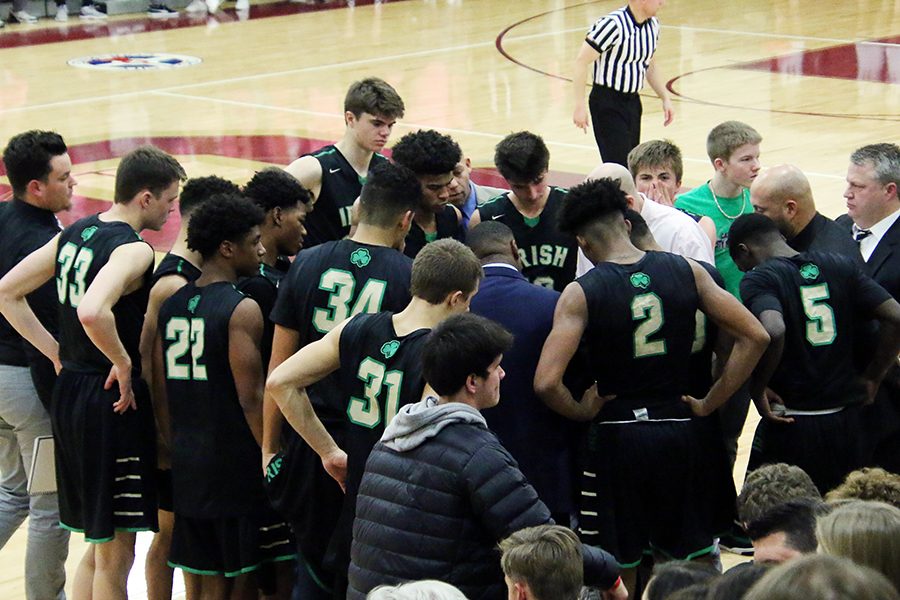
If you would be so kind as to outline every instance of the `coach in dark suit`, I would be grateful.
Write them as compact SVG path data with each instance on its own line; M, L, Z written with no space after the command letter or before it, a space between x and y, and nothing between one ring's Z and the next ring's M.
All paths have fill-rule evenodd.
M883 143L863 146L851 155L847 178L848 186L844 194L849 212L836 221L851 230L865 264L864 272L885 288L895 299L900 300L900 198L897 193L900 182L900 145ZM886 376L875 404L869 412L869 426L875 433L874 463L893 472L900 472L900 367L895 366Z
M761 173L754 181L750 189L751 201L756 212L765 215L774 221L790 247L799 252L815 251L841 254L862 263L858 247L848 230L817 211L809 182L803 172L794 165L785 164L772 167Z
M521 470L550 509L555 521L569 526L569 515L575 510L572 495L573 484L573 424L548 409L534 392L533 379L543 344L552 327L553 316L559 292L532 284L521 274L518 250L511 229L502 223L489 221L478 225L469 232L467 242L484 266L485 277L471 303L471 312L491 319L503 325L515 336L513 346L504 356L501 364L506 373L500 389L501 399L499 405L483 412L489 426L498 436L504 446L518 462Z

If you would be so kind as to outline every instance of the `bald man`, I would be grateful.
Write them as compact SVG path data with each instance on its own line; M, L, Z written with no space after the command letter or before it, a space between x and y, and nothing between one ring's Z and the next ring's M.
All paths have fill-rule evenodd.
M858 247L847 230L817 211L809 182L800 169L793 165L783 164L768 169L760 173L750 187L751 202L756 212L772 219L793 249L799 252L815 251L842 254L860 263L861 259Z
M619 182L620 189L625 192L629 207L641 215L661 248L665 251L711 264L714 263L713 249L709 238L695 220L677 209L654 202L638 191L631 173L623 166L613 163L601 163L584 180L609 178ZM579 249L576 275L581 276L594 266Z

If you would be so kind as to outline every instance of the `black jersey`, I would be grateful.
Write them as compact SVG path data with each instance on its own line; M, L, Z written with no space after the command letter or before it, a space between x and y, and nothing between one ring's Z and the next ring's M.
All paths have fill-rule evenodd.
M273 323L299 332L301 346L317 341L338 324L357 314L378 312L383 310L400 311L407 305L410 299L411 259L394 249L355 242L345 238L300 251L283 281L271 317ZM346 401L337 391L339 384L333 375L309 389L310 398L323 421L330 419L342 422L346 420Z
M411 258L415 257L426 245L439 239L452 238L461 242L465 242L465 227L462 223L455 208L448 204L435 218L436 229L434 233L426 233L418 224L413 221L405 240L404 253Z
M211 518L245 515L263 500L262 476L260 472L261 454L240 405L229 359L229 324L233 311L245 297L229 282L219 282L202 287L190 282L163 303L159 317L159 329L165 366L166 388L172 427L172 469L174 508L176 513L195 518Z
M713 383L712 372L712 357L718 333L718 328L715 323L709 320L703 312L698 309L695 316L695 336L691 351L689 384L688 393L697 398L702 398L706 396ZM702 261L695 261L706 270L720 288L727 289L724 279L714 266Z
M605 415L635 412L631 419L641 419L640 408L670 408L682 406L681 397L687 390L691 350L695 336L695 314L700 305L692 269L684 257L662 252L649 252L638 262L628 265L603 262L577 280L586 297L588 320L583 339L587 347L587 361L596 381L601 395L616 394L616 399L606 405L599 415L600 420L607 420Z
M558 231L557 222L562 199L567 190L551 186L545 206L540 215L534 218L525 218L515 207L509 196L511 192L496 197L479 207L481 221L495 220L505 224L512 230L519 252L523 267L522 272L530 282L561 291L575 279L577 260L577 243L574 236Z
M321 189L315 201L315 209L308 214L305 223L307 234L304 240L304 247L309 248L325 242L341 239L349 235L351 207L359 195L366 178L360 176L335 145L328 145L311 154L321 165ZM375 153L372 157L368 166L369 171L379 163L388 161L385 156Z
M151 286L155 285L161 278L171 275L177 275L182 277L188 282L194 282L201 276L201 270L185 258L168 252L163 258L157 266L153 273L151 281Z
M862 330L864 319L871 316L874 309L891 297L884 289L864 274L852 260L836 254L809 252L786 258L779 257L768 260L744 275L741 285L741 295L746 306L758 317L765 311L772 310L782 313L786 329L782 358L768 386L781 397L787 407L799 410L820 410L849 405L864 401L866 393L853 359L854 338Z
M242 279L237 285L237 289L244 294L254 299L259 305L264 316L264 330L260 350L264 369L267 369L271 355L272 342L274 331L274 324L270 318L270 314L275 304L279 285L286 275L290 265L288 261L276 261L275 267L260 263L258 271L256 275Z
M84 372L107 372L111 366L110 361L89 339L77 316L77 308L84 294L100 270L105 266L113 252L120 246L131 243L145 243L136 231L127 223L121 221L103 222L97 214L78 220L63 231L58 241L57 260L55 271L59 307L60 349L60 358L64 367L70 370ZM143 285L132 293L122 296L112 308L118 335L131 360L133 370L139 375L140 367L139 340L149 296L152 264L143 275Z

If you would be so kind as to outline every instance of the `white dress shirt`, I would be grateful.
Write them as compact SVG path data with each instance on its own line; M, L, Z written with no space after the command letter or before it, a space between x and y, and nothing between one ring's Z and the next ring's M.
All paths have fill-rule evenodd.
M861 255L867 263L875 250L878 244L887 232L900 216L900 209L898 209L872 226L868 230L870 234L861 240L859 244ZM854 234L861 230L854 223L853 230Z

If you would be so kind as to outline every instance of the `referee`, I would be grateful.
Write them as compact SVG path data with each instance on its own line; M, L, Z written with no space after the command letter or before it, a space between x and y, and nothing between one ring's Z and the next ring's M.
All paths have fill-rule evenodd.
M664 127L673 121L674 115L670 98L653 58L658 42L660 24L655 15L665 0L629 0L627 6L609 13L595 22L589 31L576 58L573 76L574 108L573 123L586 132L589 123L583 92L589 67L593 62L593 83L589 104L595 138L603 161L617 163L627 167L627 156L630 150L639 144L642 109L639 93L646 79L663 102Z

